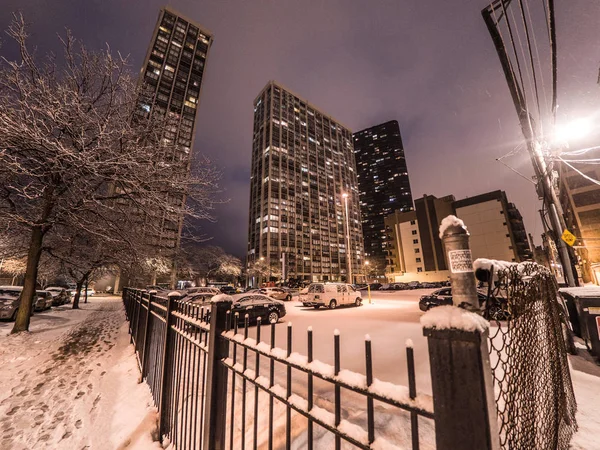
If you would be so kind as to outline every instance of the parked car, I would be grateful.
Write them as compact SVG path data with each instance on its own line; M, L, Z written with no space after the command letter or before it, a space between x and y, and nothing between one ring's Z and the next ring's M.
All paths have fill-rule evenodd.
M426 311L436 306L449 305L453 305L452 294L452 288L443 288L429 294L421 296L419 303L419 307L422 311ZM481 292L477 293L480 304L486 301L487 296Z
M51 294L52 298L52 306L59 306L70 302L70 297L65 288L55 286L45 288Z
M21 296L22 287L4 286L0 286L0 319L6 319L14 321L16 318L17 313L20 306Z
M432 282L424 282L419 286L422 288L437 288L442 287L436 283Z
M277 300L288 301L292 300L292 295L290 291L286 288L272 287L267 288L261 288L259 291L260 293Z
M190 303L198 305L206 305L210 304L210 301L214 295L212 293L208 293L204 292L206 293L195 293L185 297L184 300L186 303Z
M276 323L287 314L283 301L275 300L263 294L253 293L245 293L241 294L233 295L232 313L239 313L238 322L244 324L245 316L248 313L250 322L255 322L259 316L262 322Z
M330 309L334 309L338 306L347 305L361 306L362 302L362 296L360 291L355 290L351 284L341 283L312 283L308 288L307 293L301 295L300 300L304 306L311 306L317 309L322 306Z
M211 287L194 287L186 289L184 293L187 295L203 293L204 294L208 294L217 295L222 293L220 289L219 288Z
M382 284L380 283L371 283L369 286L371 291L372 290L380 290L380 289L382 286Z
M238 293L238 291L235 287L231 286L224 286L220 288L221 293L229 295L234 295Z
M36 300L34 303L34 311L40 311L48 309L54 305L54 298L50 292L46 290L36 290Z
M157 285L148 285L150 286L146 286L145 290L149 292L152 291L156 291L158 292L167 290L167 289L161 286Z

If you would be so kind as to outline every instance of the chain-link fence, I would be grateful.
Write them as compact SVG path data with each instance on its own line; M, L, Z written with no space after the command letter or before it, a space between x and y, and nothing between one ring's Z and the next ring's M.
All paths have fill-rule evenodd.
M576 404L567 359L567 350L564 337L566 322L555 279L547 269L534 263L523 263L504 266L494 274L492 268L491 277L494 281L488 289L487 313L492 323L490 330L490 355L498 414L501 448L508 450L558 450L567 449L572 436L578 427L575 420Z

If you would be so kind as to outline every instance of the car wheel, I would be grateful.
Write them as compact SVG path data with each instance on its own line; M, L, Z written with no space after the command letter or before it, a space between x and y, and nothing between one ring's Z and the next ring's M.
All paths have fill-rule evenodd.
M273 324L278 322L279 318L279 314L275 311L270 311L267 318L269 323Z
M18 307L13 313L10 320L12 321L16 321L16 319L18 312Z
M329 309L335 309L337 306L337 302L335 300L331 300L329 304Z
M355 302L355 306L357 307L361 306L362 302L361 298L356 298Z
M289 294L288 294L285 299L286 301L290 301L292 300L292 296Z

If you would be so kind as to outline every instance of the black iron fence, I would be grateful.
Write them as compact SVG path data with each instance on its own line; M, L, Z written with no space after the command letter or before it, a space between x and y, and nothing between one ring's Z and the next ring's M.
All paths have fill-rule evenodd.
M341 336L337 332L332 339L334 365L328 365L313 358L313 331L309 328L306 332L306 355L293 351L293 328L287 324L284 349L277 346L277 329L284 328L285 324L262 324L260 320L251 328L247 318L232 314L230 301L196 305L176 295L166 298L150 294L144 291L126 288L123 292L123 300L143 378L149 386L159 411L159 431L162 440L167 440L178 450L188 449L327 448L401 448L446 450L457 448L485 450L493 448L494 434L486 392L485 361L480 333L426 330L429 341L433 396L417 393L413 350L411 346L406 347L408 386L397 385L376 379L373 372L373 358L370 339L366 336L364 344L364 374L342 369ZM465 376L473 383L465 387Z

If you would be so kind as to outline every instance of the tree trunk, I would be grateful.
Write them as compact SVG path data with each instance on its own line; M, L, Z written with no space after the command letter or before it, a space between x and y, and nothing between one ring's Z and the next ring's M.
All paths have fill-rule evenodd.
M88 303L88 277L86 274L85 281L85 296L84 303Z
M77 281L76 290L75 296L73 301L73 305L72 309L79 309L79 303L81 290L83 286L84 278L81 279Z
M11 333L16 333L29 330L30 318L32 310L33 300L36 293L36 284L38 268L42 249L43 233L41 227L35 227L32 229L27 261L26 271L24 281L23 290L21 294L21 301L18 310L15 323Z

